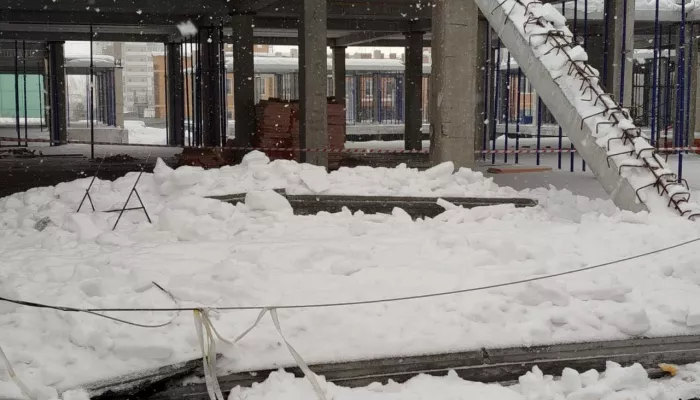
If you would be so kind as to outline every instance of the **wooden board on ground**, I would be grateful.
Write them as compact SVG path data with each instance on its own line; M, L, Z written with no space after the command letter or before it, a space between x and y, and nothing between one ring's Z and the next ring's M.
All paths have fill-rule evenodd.
M487 170L488 173L499 174L507 174L526 173L545 172L553 170L551 167L541 166L525 166L515 165L513 166L497 166L489 167Z
M362 387L374 382L386 383L390 380L402 382L421 374L444 376L452 369L463 379L480 382L512 382L536 366L546 374L558 375L567 367L582 372L592 369L604 371L608 360L625 365L639 363L650 369L652 377L661 377L661 371L657 369L659 363L684 364L700 361L700 336L678 336L676 337L646 338L596 342L558 344L540 346L493 349L482 349L471 351L428 355L386 358L350 362L310 365L311 370L337 385L349 387ZM208 396L205 384L183 386L181 381L173 381L168 389L149 398L166 400L186 398L190 400L207 400ZM220 386L225 393L237 386L247 386L264 381L275 369L235 373L219 378ZM285 369L299 377L303 376L302 371L296 367Z
M202 368L202 357L158 368L151 369L127 375L95 382L82 386L89 394L91 399L98 399L102 400L132 398L138 398L163 391L162 383L187 376L199 375L203 375ZM221 357L221 354L217 354L217 359Z
M283 189L277 192L286 196L296 215L312 215L322 212L337 213L347 208L353 212L361 211L367 214L391 214L394 208L400 208L407 212L412 218L433 218L446 210L438 204L438 197L405 197L383 196L350 196L328 195L285 195ZM470 208L499 205L511 204L519 208L536 206L537 202L533 199L523 198L466 198L444 198L444 200L458 207ZM226 196L210 196L214 199L235 204L245 201L245 194L234 194Z

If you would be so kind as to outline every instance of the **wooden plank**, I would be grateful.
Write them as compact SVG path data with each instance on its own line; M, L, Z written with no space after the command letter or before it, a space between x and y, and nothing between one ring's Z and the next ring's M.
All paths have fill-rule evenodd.
M656 368L659 363L684 364L700 361L700 336L677 336L679 337L645 338L599 342L569 343L541 346L478 350L452 353L388 358L339 363L311 365L311 370L337 385L351 387L362 387L374 382L386 383L390 380L403 382L420 374L442 376L453 370L464 379L481 382L510 382L537 366L545 373L555 375L567 367L583 372L590 369L604 370L607 361L614 361L624 365L630 365L637 362L661 374ZM175 381L168 384L168 389L150 397L150 399L180 399L207 400L208 396L205 385L201 384L183 386L181 381ZM225 393L237 386L250 386L254 383L264 381L275 369L236 373L218 378L222 389ZM285 370L301 377L302 373L296 366Z
M285 195L292 206L296 215L312 215L322 212L338 213L345 207L354 212L361 211L367 214L385 213L390 214L394 208L400 208L404 210L413 218L434 217L444 212L444 208L437 204L439 198L433 197L368 196L315 195ZM523 198L476 198L467 197L463 198L443 198L447 201L459 207L470 208L509 204L519 208L536 206L537 202L531 199ZM212 198L235 204L245 201L245 194L234 194L223 196L210 196ZM277 190L279 194L284 194L284 190Z
M156 393L162 389L157 385L163 382L174 379L195 374L201 374L202 368L202 362L201 358L197 358L179 363L158 368L151 369L87 384L80 387L88 391L91 399L120 399L138 394L140 396L146 393ZM217 354L217 359L221 357L221 354Z
M553 170L551 167L547 167L539 166L541 167L525 166L503 166L501 167L491 167L487 169L487 173L500 174L528 173L541 172L545 172Z

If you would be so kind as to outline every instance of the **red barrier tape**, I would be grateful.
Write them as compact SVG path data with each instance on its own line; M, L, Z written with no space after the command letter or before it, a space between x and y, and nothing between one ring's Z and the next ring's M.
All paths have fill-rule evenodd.
M224 147L225 149L236 150L271 152L316 152L338 154L338 153L349 154L429 154L429 150L376 149L354 148L348 148L338 149L332 148L312 149L264 147ZM561 149L551 148L538 149L526 148L519 149L476 150L474 154L511 154L576 153L576 149L565 148ZM176 146L152 144L146 144L99 142L94 142L95 145L110 145L115 146L138 147L177 148L183 148L180 146ZM0 137L0 142L39 143L52 143L50 139L21 139L6 137ZM677 151L700 151L700 147L662 147L657 150L666 152ZM92 144L88 141L67 141L65 142L53 142L56 144ZM204 147L201 149L208 149Z

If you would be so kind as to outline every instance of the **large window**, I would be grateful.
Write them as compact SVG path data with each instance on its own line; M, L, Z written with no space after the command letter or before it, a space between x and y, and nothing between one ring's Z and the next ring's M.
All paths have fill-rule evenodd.
M374 96L373 95L373 81L372 77L365 77L363 78L364 88L364 95L368 97Z

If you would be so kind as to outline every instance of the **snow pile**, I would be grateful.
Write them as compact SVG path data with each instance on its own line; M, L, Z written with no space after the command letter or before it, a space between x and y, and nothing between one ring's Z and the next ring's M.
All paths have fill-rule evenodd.
M163 145L167 144L167 133L166 129L147 127L143 121L125 120L124 123L124 128L129 131L129 143L134 144L158 144Z
M482 173L466 169L455 170L454 164L447 162L425 171L420 171L408 168L403 164L395 168L375 168L367 167L345 168L329 173L320 167L283 160L270 161L263 153L254 152L247 155L241 166L224 167L217 170L205 170L193 167L183 167L174 171L160 161L156 167L153 178L156 184L156 190L164 196L199 195L223 195L258 190L285 189L291 194L381 195L399 196L496 197L518 196L513 189L499 187L489 178L485 178Z
M665 399L671 400L688 399L700 395L700 364L689 365L682 368L678 375L670 379L650 380L644 368L638 364L625 368L615 363L609 362L603 375L594 370L581 374L571 369L565 369L560 379L545 375L536 367L530 372L520 378L518 386L506 387L496 384L483 384L463 380L454 371L443 377L424 375L416 377L403 384L392 382L386 385L374 384L361 388L351 389L324 382L328 397L338 400L462 400L485 399L508 400L562 400ZM229 396L229 400L303 400L314 399L315 395L307 381L302 378L296 378L291 374L280 371L272 374L266 381L251 388L235 388Z
M163 145L167 145L167 130L163 128L147 127L144 121L132 120L124 120L124 128L130 132L128 138L130 144L142 144ZM188 142L191 138L191 131L188 129L190 121L186 120L184 121L185 131L185 141Z
M0 198L0 296L74 307L173 307L174 303L154 282L169 291L182 307L249 306L367 300L467 288L562 272L682 242L700 236L700 226L676 217L617 211L610 201L592 200L551 188L520 192L498 186L478 173L444 164L423 172L407 169L346 169L328 175L311 166L285 161L271 162L259 153L251 153L240 166L208 171L189 167L172 170L160 162L154 174L144 174L137 188L153 221L150 225L142 211L127 211L114 232L115 213L93 212L87 203L76 213L90 178ZM328 309L280 310L280 322L287 338L309 363L450 351L499 346L517 346L583 340L700 333L700 312L695 303L700 294L697 248L689 247L600 270L513 287L417 301ZM0 343L21 379L45 398L75 385L199 357L200 353L191 313L109 313L117 317L144 324L161 324L175 318L168 327L147 330L92 316L0 303L0 325L9 330ZM417 195L536 195L542 206L520 209L508 205L470 209L450 209L437 218L413 221L402 209L385 216L345 212L312 216L293 216L285 199L267 190L285 187L296 193L412 194ZM235 347L222 345L221 373L295 364L268 318ZM138 174L132 173L113 182L96 181L90 193L98 211L122 207ZM256 319L257 310L214 313L214 324L224 337L235 338ZM235 206L200 196L249 191L245 204ZM0 371L0 395L17 390L5 373ZM139 206L134 197L128 207Z

